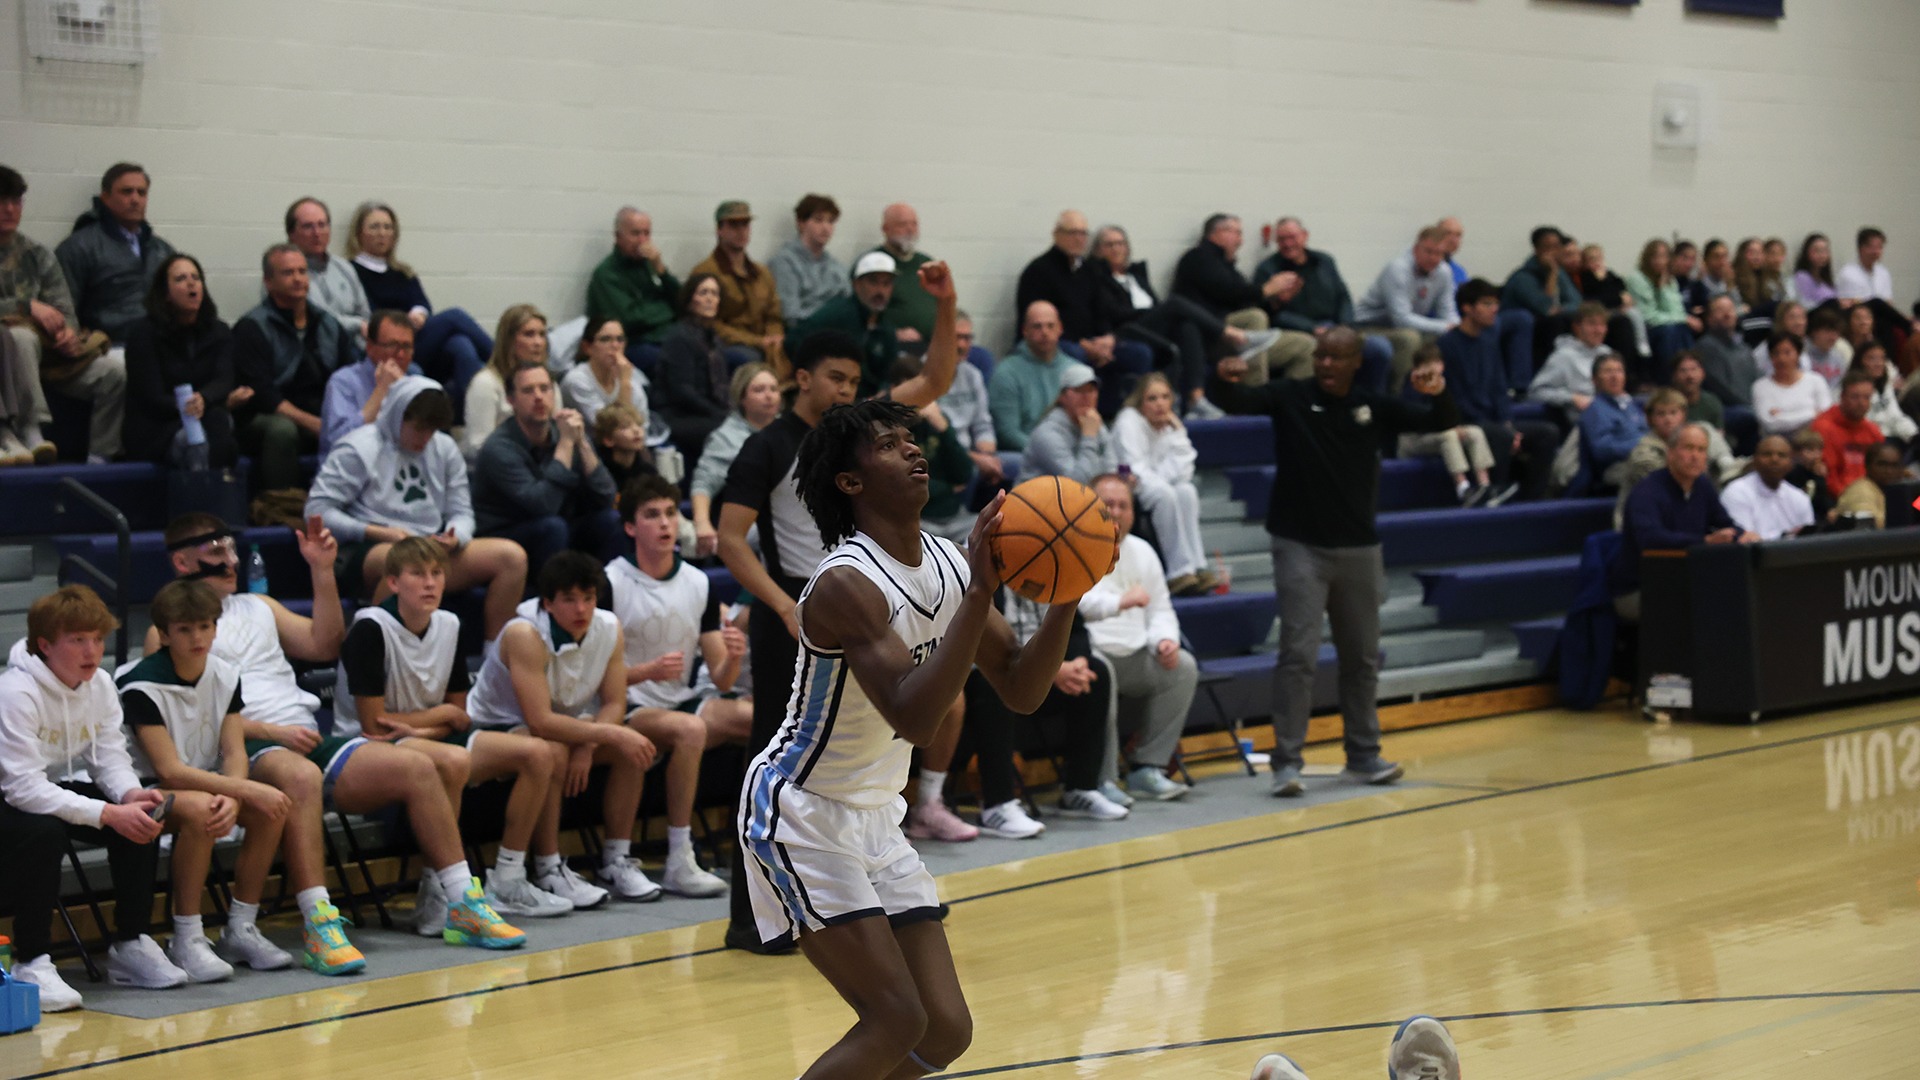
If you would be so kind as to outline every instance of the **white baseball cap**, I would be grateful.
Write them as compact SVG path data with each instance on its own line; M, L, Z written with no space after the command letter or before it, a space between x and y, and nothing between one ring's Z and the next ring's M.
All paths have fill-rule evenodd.
M870 274L883 273L891 275L897 273L897 264L891 256L882 251L869 251L857 261L852 276L856 279Z

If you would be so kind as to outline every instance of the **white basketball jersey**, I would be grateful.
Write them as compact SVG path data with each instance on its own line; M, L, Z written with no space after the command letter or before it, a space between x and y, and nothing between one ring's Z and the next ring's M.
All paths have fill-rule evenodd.
M830 568L849 567L864 575L882 594L890 611L890 626L918 663L924 662L943 637L962 600L969 578L967 563L957 547L944 539L922 532L923 556L918 568L898 563L867 535L858 533L827 555L800 598L801 646L794 682L782 726L760 758L800 789L859 807L874 808L893 803L906 783L912 748L878 712L847 667L842 651L817 649L804 634L804 611L814 585Z
M260 595L237 592L224 598L211 655L231 663L244 680L247 718L264 723L316 727L314 712L321 705L318 698L300 688L280 641L272 609Z
M692 674L699 652L700 626L708 604L710 584L705 573L676 558L673 571L664 579L657 579L637 566L630 558L622 557L606 565L611 591L612 609L625 633L625 663L629 668L680 650L683 654L682 671L675 682L653 680L632 684L627 692L630 705L674 710L692 694Z
M425 635L415 635L385 604L361 608L354 614L354 623L369 619L381 629L385 645L386 688L384 702L391 713L420 712L445 703L447 687L458 659L459 618L442 608L433 611ZM356 703L350 689L344 660L336 663L334 735L350 738L362 734Z
M615 615L597 608L587 631L578 642L554 624L537 597L526 601L516 610L517 620L532 624L550 653L546 667L551 709L568 716L590 718L599 709L599 690L608 662L612 659L619 628ZM526 723L502 652L496 648L487 655L468 700L468 713L474 725L494 729L511 729Z
M117 679L121 693L137 692L146 696L156 708L183 764L196 769L219 773L221 762L221 735L235 691L241 684L241 676L230 663L210 654L199 681L190 685L178 677L170 655L162 648L129 666ZM151 777L157 774L137 738L127 740L139 776Z

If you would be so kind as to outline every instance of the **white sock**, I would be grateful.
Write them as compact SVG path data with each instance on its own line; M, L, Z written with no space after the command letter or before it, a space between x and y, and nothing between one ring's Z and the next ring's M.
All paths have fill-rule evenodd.
M609 866L617 865L625 860L629 856L631 848L631 840L622 840L606 839L603 845L603 864Z
M45 441L40 425L32 420L25 420L20 425L20 437L22 442L26 444L29 449Z
M1467 477L1463 476L1456 482L1456 494L1465 493L1473 486Z
M543 878L558 871L561 866L562 861L558 853L539 855L533 856L533 865L536 875Z
M228 932L256 924L260 906L256 903L247 903L236 898L230 903L228 917Z
M667 830L668 850L668 856L670 860L682 855L691 855L692 842L690 826L678 827L669 826Z
M510 879L525 879L526 855L524 851L508 849L503 846L498 849L494 868L496 873Z
M202 916L196 915L188 916L174 915L172 919L175 940L183 940L195 936L204 936Z
M456 903L465 896L472 877L470 869L466 861L462 860L434 872L441 883L450 903Z
M329 896L327 889L323 886L315 886L296 892L296 901L304 917L310 921L315 918L320 905L328 902Z
M944 771L936 771L923 768L920 773L916 793L916 804L927 805L941 800L948 773Z

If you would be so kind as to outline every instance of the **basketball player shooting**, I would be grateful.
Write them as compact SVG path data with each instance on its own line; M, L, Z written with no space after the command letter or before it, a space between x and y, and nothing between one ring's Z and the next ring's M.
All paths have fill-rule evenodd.
M1021 646L993 601L1001 582L988 548L1005 493L979 514L966 552L919 529L930 477L921 450L908 435L916 412L892 401L874 400L829 409L798 450L796 483L830 553L805 587L796 610L801 650L783 726L748 769L739 825L748 855L748 887L759 934L769 944L796 935L802 952L855 1011L858 1021L802 1078L913 1078L943 1070L962 1054L971 1040L971 1018L955 972L934 880L902 833L904 787L913 746L928 745L975 665L1014 711L1029 714L1042 703L1063 660L1074 610L1073 600L1050 607L1037 634Z

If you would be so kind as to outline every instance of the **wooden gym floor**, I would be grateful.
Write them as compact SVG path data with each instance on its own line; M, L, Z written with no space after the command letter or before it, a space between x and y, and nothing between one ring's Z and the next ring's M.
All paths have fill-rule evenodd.
M1909 700L1741 728L1649 725L1622 714L1535 713L1392 734L1387 747L1424 785L1322 805L952 875L941 882L954 907L948 926L977 1023L974 1046L947 1076L1242 1078L1259 1054L1281 1048L1318 1080L1383 1076L1384 1045L1397 1021L1417 1011L1448 1017L1472 1078L1910 1078L1920 1022L1920 703ZM719 949L722 925L714 923L573 949L356 984L319 983L311 993L144 1022L81 1012L47 1017L36 1032L0 1038L0 1077L760 1077L787 1080L841 1033L851 1016L801 958L753 959ZM1259 783L1222 768L1205 783Z

